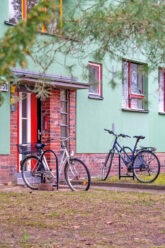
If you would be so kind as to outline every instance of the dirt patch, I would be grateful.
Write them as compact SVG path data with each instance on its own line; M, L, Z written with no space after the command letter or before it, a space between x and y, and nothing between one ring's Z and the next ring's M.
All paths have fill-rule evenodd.
M72 192L68 189L61 189L57 191L48 192L44 191L32 191L24 187L6 187L0 187L0 247L3 248L9 247L20 248L24 247L35 248L41 247L46 248L78 248L90 247L94 248L109 247L136 248L165 247L165 195L159 195L153 194L118 192L92 189L88 192Z
M30 192L34 192L36 191L32 190L29 188L23 185L18 186L20 185L13 186L15 185L6 186L8 185L1 185L0 188L0 192L13 192L17 193ZM58 190L59 192L63 191L61 192L66 191L70 191L70 190L67 185L61 185ZM53 187L53 191L57 191L56 187Z

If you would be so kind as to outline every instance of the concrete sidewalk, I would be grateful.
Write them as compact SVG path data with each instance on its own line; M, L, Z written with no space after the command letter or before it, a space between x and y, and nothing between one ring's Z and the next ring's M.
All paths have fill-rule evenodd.
M165 185L160 185L162 186L157 185L147 184L140 184L122 183L113 183L97 181L92 181L91 184L91 188L95 188L111 190L118 191L136 192L141 192L141 193L145 192L146 193L154 193L165 194Z

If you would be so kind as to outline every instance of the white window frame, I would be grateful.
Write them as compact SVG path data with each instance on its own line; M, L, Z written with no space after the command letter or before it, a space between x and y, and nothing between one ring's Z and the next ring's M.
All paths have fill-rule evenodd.
M131 61L123 61L122 68L123 66L123 74L122 91L122 107L125 109L141 110L144 111L144 101L145 97L144 84L144 77L141 79L143 79L142 84L142 92L136 93L133 92L132 87L131 69L131 65L134 65L141 66L142 64ZM142 107L139 107L138 104L138 100L142 101ZM134 104L131 103L134 101ZM138 69L137 72L138 74Z
M97 68L97 75L98 73L97 77L98 85L97 89L97 93L91 92L90 91L90 87L89 90L89 96L91 95L93 96L102 97L102 65L97 63L92 62L88 62L88 66L90 67L94 67Z
M160 70L159 68L159 78L158 82L159 86L159 112L161 113L165 113L165 68L161 68Z
M27 121L27 143L30 143L31 141L31 95L30 93L26 93L27 101L27 119L26 117ZM19 93L20 98L19 103L19 144L22 144L22 119L26 119L22 117L22 102L23 94L26 94L22 92ZM19 161L23 160L22 159L22 154L19 154ZM19 164L20 166L20 163Z

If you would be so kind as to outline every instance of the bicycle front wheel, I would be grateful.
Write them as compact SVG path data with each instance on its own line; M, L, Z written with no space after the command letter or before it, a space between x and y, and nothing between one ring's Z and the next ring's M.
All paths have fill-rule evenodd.
M86 191L89 189L91 180L90 175L90 173L87 167L84 162L76 158L72 158L74 159L70 159L69 163L66 163L64 170L64 174L66 182L72 191Z
M43 181L43 173L44 168L40 160L40 163L39 160L37 156L29 156L25 158L22 163L22 177L24 181L25 184L30 188L34 190L36 190L38 189L38 185L42 183Z
M112 164L114 153L112 149L107 155L107 156L104 163L102 170L102 180L106 180L110 172Z
M140 151L136 156L133 163L133 172L138 181L142 183L152 183L158 176L160 172L160 163L157 157L153 152L143 150L145 151Z

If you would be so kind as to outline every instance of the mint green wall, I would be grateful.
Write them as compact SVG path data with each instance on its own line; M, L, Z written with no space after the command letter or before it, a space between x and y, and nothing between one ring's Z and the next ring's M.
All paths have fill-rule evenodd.
M110 135L104 131L104 128L111 129L114 123L116 133L123 133L131 136L138 135L143 135L146 137L144 141L140 141L139 145L147 146L155 146L158 152L165 152L165 115L160 115L158 112L158 70L149 72L148 79L148 87L149 113L130 112L122 111L122 79L119 77L115 79L117 85L113 90L109 82L113 75L106 68L112 69L112 65L116 72L122 71L122 62L120 61L116 62L112 61L108 63L103 63L102 73L103 100L88 99L88 90L78 91L77 94L77 127L76 131L77 139L77 153L103 153L108 151L111 146L114 139L112 135ZM129 145L133 146L135 139L124 139L120 138L121 143L125 145ZM144 62L144 60L137 59L135 61ZM134 57L131 59L135 59L135 55Z
M3 104L0 107L0 154L10 154L10 86L8 92L3 92L2 94L4 98L5 99Z
M0 154L9 154L10 152L10 86L8 92L3 92L2 94L5 100L3 104L0 107ZM0 8L1 12L0 21L0 37L3 37L4 32L6 31L8 27L5 23L3 22L8 20L8 1L0 0Z
M4 32L7 30L8 27L5 23L4 25L4 21L8 21L8 0L0 0L0 37L3 37Z
M116 78L117 85L113 90L109 82L112 77L110 70L114 67L115 71L122 71L122 65L121 61L116 62L105 59L104 63L101 61L95 61L103 64L102 79L103 100L88 99L88 90L81 90L77 91L76 127L77 147L77 152L82 153L102 153L107 152L113 140L113 137L104 132L104 128L112 129L113 123L115 127L115 132L128 134L132 136L135 135L142 135L147 136L145 140L141 142L141 145L157 146L159 152L165 152L165 133L164 131L165 115L158 115L158 84L157 71L150 73L148 79L149 86L148 91L149 109L149 113L141 113L125 112L121 110L122 106L121 104L122 96L122 82L121 78ZM0 136L1 140L0 145L0 153L3 153L2 149L5 149L7 154L9 151L9 137L10 133L9 124L9 92L4 94L6 98L5 104L0 107ZM70 76L68 72L64 67L65 57L59 53L56 58L57 63L52 64L47 73L51 73L57 75ZM0 36L2 37L4 32L9 26L5 25L3 21L8 20L8 1L0 0L1 13L0 32ZM82 66L79 60L77 64L77 60L70 56L67 60L68 65L76 62L76 67L74 68L73 75L78 78L79 81L88 83L88 80L82 79ZM41 68L28 59L28 65L27 70L37 71L41 72ZM141 62L146 62L142 56L140 57L130 53L127 58ZM121 139L122 143L133 145L134 140L126 139ZM51 37L44 35L38 35L38 39L51 39ZM90 57L82 62L87 65L89 60L94 60ZM68 0L64 0L64 4L68 4ZM6 132L2 131L5 126ZM88 47L88 51L92 49Z

